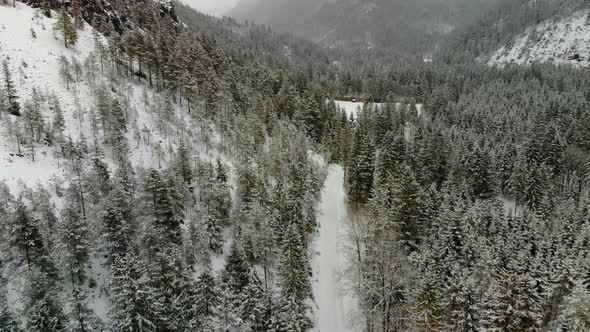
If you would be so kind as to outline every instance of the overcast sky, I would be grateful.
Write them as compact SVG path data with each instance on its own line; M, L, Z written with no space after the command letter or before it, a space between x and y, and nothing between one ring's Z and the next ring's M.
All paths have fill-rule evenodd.
M230 9L234 7L238 0L182 0L187 4L198 10L209 14L216 15L222 15Z

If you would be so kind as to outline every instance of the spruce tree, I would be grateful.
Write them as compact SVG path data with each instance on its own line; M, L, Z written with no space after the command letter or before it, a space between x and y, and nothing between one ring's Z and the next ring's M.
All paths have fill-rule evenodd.
M113 321L113 330L122 332L127 331L132 331L153 332L157 331L155 319L155 307L156 303L151 303L150 296L152 293L148 281L145 277L145 268L139 258L130 253L116 259L112 268L112 277L110 287L110 295L112 306L109 312L109 315Z
M109 256L109 262L113 263L117 257L121 257L125 255L132 240L133 226L134 221L132 211L128 197L124 191L120 186L115 186L108 197L105 198L100 208L99 217L102 229L101 233L105 241L106 248Z
M29 269L37 268L48 276L53 280L57 280L57 270L50 258L43 241L38 225L38 221L32 217L30 212L22 201L19 201L11 224L10 233L10 243L12 247L17 249L23 257Z
M151 210L151 215L154 219L155 225L161 228L172 241L176 243L180 242L180 227L182 220L178 214L178 210L174 203L175 203L173 195L175 189L165 181L157 170L153 169L148 172L144 181L144 189L147 195L146 198Z
M285 236L279 266L279 270L281 290L281 296L285 303L291 305L293 300L300 306L298 310L302 310L301 315L305 309L305 301L311 297L311 286L309 278L310 270L307 254L307 247L304 242L303 237L297 224L293 223L288 227Z
M7 298L5 289L6 281L1 275L0 277L0 331L7 332L22 332L20 325L10 307Z
M76 28L72 22L70 15L64 5L61 11L60 16L57 22L56 21L55 29L63 33L64 44L67 49L70 45L75 45L78 39L78 34Z
M193 174L193 169L191 163L191 155L184 141L181 141L178 150L176 160L178 170L180 175L185 183L192 186Z
M46 274L38 270L34 269L29 273L26 295L25 309L27 321L27 331L36 332L62 332L66 331L66 318L55 287L54 281L47 278Z
M12 78L11 72L10 72L8 60L3 60L4 87L4 91L6 95L8 104L8 109L9 113L15 116L20 116L20 105L17 100L18 99Z
M79 29L83 28L84 22L84 18L83 20L80 4L81 0L72 0L71 7L72 14L74 21L74 28Z
M60 242L64 256L62 256L67 266L68 274L70 281L74 287L80 286L85 282L86 276L86 268L89 260L90 248L90 243L88 226L79 209L75 200L75 188L67 198L69 200L66 205L61 214L61 221L59 229L60 235Z

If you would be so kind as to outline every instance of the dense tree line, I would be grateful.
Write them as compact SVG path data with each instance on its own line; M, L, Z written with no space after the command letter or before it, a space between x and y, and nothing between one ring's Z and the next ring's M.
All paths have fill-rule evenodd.
M585 241L588 218L588 154L587 137L588 74L576 70L549 66L515 67L500 71L475 67L428 69L444 80L433 79L430 91L418 99L425 102L425 110L420 116L413 105L393 99L379 107L367 106L353 123L353 140L349 145L347 176L349 199L357 211L356 228L364 230L358 239L360 255L357 260L361 271L359 292L369 331L435 330L476 331L485 329L510 331L565 330L581 331L588 328L585 311L587 264ZM406 70L409 78L420 81L425 69Z

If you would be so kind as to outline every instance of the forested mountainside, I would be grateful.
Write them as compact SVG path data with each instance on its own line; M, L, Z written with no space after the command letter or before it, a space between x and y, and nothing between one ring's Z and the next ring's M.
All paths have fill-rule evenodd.
M206 17L178 3L152 0L108 1L73 0L69 2L0 2L0 326L0 331L127 331L350 331L588 331L590 294L590 73L574 67L532 63L528 66L489 66L466 56L497 47L485 37L479 44L464 29L448 36L464 48L441 49L447 61L386 63L378 52L326 50L311 42L278 34L265 27ZM563 12L540 0L526 4L524 12L502 12L505 22L544 7L539 22ZM499 30L499 40L524 32L528 24L521 30ZM562 10L578 11L577 3L562 1Z
M347 125L336 111L325 108L324 96L315 95L305 77L285 67L279 72L256 58L220 47L212 35L187 29L170 15L162 15L161 2L141 2L142 7L119 32L110 19L95 14L92 28L83 17L84 4L75 0L69 6L32 8L20 2L0 6L2 76L0 107L2 130L0 149L1 202L0 206L1 248L0 331L122 331L303 330L312 325L313 314L308 246L316 226L315 209L324 176L321 164L313 152L323 133L319 124L337 128Z
M551 47L559 47L552 56L557 59L563 57L556 52L567 51L563 48L576 47L576 39L584 40L586 21L578 22L584 10L588 8L587 2L582 0L539 0L533 1L520 0L516 1L499 1L494 10L489 11L474 24L465 26L449 36L439 54L447 60L463 61L480 57L489 59L494 51L499 51L493 56L496 58L505 56L510 63L512 59L519 63L525 62L530 53L530 58L543 58L547 60L550 56L545 57L545 53L552 53ZM505 55L512 50L514 55Z
M327 46L374 48L387 48L415 55L434 52L439 39L454 30L479 18L498 1L430 0L407 1L403 0L368 0L306 1L257 1L243 0L236 8L227 14L240 20L253 20L260 24L270 25L274 29L306 37Z

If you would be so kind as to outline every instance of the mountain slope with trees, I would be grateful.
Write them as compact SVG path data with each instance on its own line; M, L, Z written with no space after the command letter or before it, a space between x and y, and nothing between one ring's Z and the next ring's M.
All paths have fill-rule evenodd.
M260 24L269 25L278 31L293 33L330 46L373 48L391 48L399 52L414 54L433 53L438 41L441 37L483 15L487 9L494 8L495 1L478 1L454 0L450 1L430 0L407 1L403 0L370 0L356 1L348 0L326 1L244 1L226 15L242 20L253 20Z

